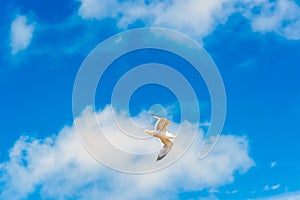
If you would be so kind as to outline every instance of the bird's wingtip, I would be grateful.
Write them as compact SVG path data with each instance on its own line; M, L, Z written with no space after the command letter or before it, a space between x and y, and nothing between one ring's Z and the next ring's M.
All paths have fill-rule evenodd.
M164 156L158 156L156 160L157 161L158 161L164 158L166 155L162 155Z

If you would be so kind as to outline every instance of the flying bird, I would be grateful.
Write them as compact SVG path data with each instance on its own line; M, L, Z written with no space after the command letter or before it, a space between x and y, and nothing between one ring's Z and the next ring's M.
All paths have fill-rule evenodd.
M176 139L176 136L175 136L167 131L166 127L171 123L170 121L164 118L162 118L154 114L149 114L153 117L157 119L154 130L145 130L145 133L149 135L153 136L157 138L162 142L163 146L159 153L156 161L158 161L165 157L170 151L173 145L173 142L169 139Z

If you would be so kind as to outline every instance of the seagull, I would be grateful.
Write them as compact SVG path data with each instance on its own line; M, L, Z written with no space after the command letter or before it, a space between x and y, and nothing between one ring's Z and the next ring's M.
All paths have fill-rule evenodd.
M160 151L159 153L156 161L158 161L165 157L169 152L171 149L173 145L173 142L169 139L176 139L176 136L175 136L167 131L166 127L171 123L170 121L164 118L162 118L154 114L149 114L153 117L157 119L157 121L155 125L155 130L145 130L145 133L149 135L153 136L159 139L162 143L163 147Z

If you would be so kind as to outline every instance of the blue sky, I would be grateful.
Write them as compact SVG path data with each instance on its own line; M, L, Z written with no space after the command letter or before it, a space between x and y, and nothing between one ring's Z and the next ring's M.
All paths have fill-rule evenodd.
M266 0L242 1L229 0L199 1L195 0L183 1L170 0L166 1L111 1L89 0L37 1L12 1L4 0L1 7L0 58L1 123L0 130L0 197L6 199L14 197L18 199L77 199L96 198L113 199L122 195L124 199L153 199L157 197L183 199L277 199L300 198L300 153L298 127L300 120L300 70L299 66L300 48L300 2L286 0L270 1ZM152 26L173 29L189 36L201 44L214 61L222 77L226 91L227 103L227 113L221 139L212 155L204 161L193 161L193 149L172 166L153 175L131 175L117 172L98 163L88 154L78 141L74 128L72 109L72 92L77 73L83 61L93 48L101 42L118 33L136 28ZM111 95L114 85L124 73L137 65L155 62L170 66L177 70L189 80L198 98L201 110L201 123L209 121L211 107L209 94L204 82L185 60L171 53L157 50L146 49L129 53L115 60L108 69L102 80L103 86L97 88L95 110L87 110L77 119L87 133L93 133L95 124L86 122L93 113L105 123L104 130L115 127L110 120L109 109ZM176 96L166 88L155 85L145 85L134 93L128 106L130 113L125 116L118 112L116 119L127 123L131 115L143 123L148 122L143 112L150 109L152 104L161 104L169 112L168 116L174 120L173 130L182 125L184 130L189 131L189 126L180 120ZM205 134L206 127L199 129L200 135ZM175 187L163 189L164 184L170 184ZM116 143L126 148L129 143ZM145 98L146 94L158 94L149 98ZM225 165L222 159L231 161ZM110 140L116 138L112 132ZM195 142L195 149L201 145ZM155 182L157 178L161 179L160 183ZM190 166L192 175L188 173ZM132 189L128 184L136 187Z

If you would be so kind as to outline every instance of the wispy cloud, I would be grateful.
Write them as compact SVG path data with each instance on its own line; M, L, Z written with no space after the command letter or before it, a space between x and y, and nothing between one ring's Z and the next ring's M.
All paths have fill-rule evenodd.
M18 52L27 48L30 44L33 34L35 26L31 23L32 24L29 23L27 17L25 16L18 15L13 21L11 25L10 41L11 51L11 52L13 55L18 53Z
M199 190L207 188L217 188L234 180L236 172L244 173L254 164L248 153L247 138L231 135L223 135L212 153L206 158L202 160L198 159L199 142L201 142L201 130L199 130L199 141L195 141L190 149L186 152L182 158L166 169L152 173L140 175L132 175L116 172L96 162L83 147L77 137L75 127L64 127L56 136L40 139L32 138L24 136L17 140L10 152L8 161L0 164L0 183L3 189L0 195L1 199L14 199L26 198L30 193L35 193L43 198L49 198L64 199L68 198L85 199L115 199L120 196L124 199L142 198L151 199L171 199L176 197L178 191L186 191ZM105 129L106 136L110 136L111 141L120 148L134 147L132 150L149 150L160 148L159 142L155 140L139 142L131 138L122 137L118 140L113 140L118 135L123 134L112 120L110 107L96 113L89 109L84 112L82 116L76 119L77 123L81 123L85 133L99 133L98 124L89 119L96 115ZM131 160L128 164L140 165L141 169L145 165L156 163L154 156L151 160ZM103 149L102 141L96 141L99 149L109 157L112 157L120 162L126 162L118 155L113 155ZM127 123L130 118L122 114L115 115L119 123ZM189 123L180 124L184 129L186 137L189 137ZM180 146L181 140L178 138L171 153L176 151L176 145ZM172 124L173 128L180 125ZM166 185L173 185L167 188Z
M279 188L280 186L280 184L277 184L272 186L266 185L264 186L263 191L275 190Z
M228 190L224 193L229 194L235 194L239 191L238 190L234 190L230 191Z
M300 191L295 191L297 192L286 192L278 195L266 197L264 198L258 198L261 200L295 200L300 199Z
M280 184L275 185L271 186L271 189L274 190L279 188L280 186Z

